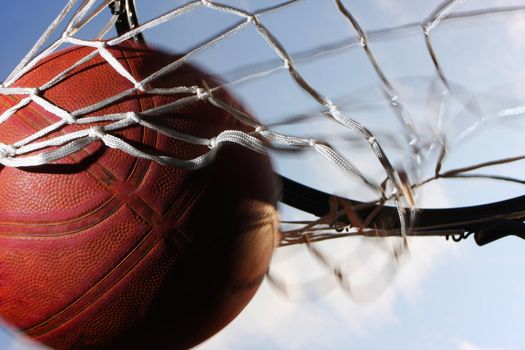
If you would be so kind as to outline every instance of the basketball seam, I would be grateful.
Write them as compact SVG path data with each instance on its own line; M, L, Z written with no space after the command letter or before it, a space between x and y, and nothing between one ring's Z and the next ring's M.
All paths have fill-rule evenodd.
M110 183L115 183L128 184L129 180L137 169L138 164L140 160L135 158L132 166L132 170L125 181L121 181L108 169L96 161L93 165L99 167L111 181L108 181L95 174L89 168L85 172L100 185L101 185L110 191L111 196L102 206L116 199L121 201L121 205L126 205L149 225L155 225L149 219L136 210L134 206L129 205L126 201L122 201L119 197L120 191ZM51 238L55 236L61 237L81 231L93 226L93 222L89 222L84 226L79 227L72 231L68 232L41 234L37 235L30 233L9 234L8 236L14 237L18 237L22 236L27 238L36 237L42 238L47 237ZM31 227L45 227L57 225L64 225L73 222L82 222L88 217L96 214L100 207L80 217L60 222L32 223ZM148 163L148 165L142 173L139 181L135 185L131 194L145 207L159 219L162 215L158 213L138 196L133 194L140 186L151 163ZM36 124L32 122L31 118L23 118L22 121L29 127L37 131L41 129ZM134 70L130 62L125 50L122 50L121 52L128 69ZM143 108L143 99L137 101L141 111ZM142 142L147 135L142 128ZM50 123L52 123L45 115L41 115L43 119ZM155 105L154 98L148 97L153 105ZM78 156L74 154L70 156L78 161ZM36 111L28 105L35 113L42 114ZM57 133L63 134L63 131L58 130ZM52 61L42 62L43 65ZM155 140L158 139L155 132ZM80 48L72 50L70 52L80 49ZM80 151L87 154L85 150ZM118 210L120 206L114 210Z
M24 330L28 334L32 336L41 336L50 332L73 319L89 307L93 302L98 300L104 295L111 291L116 285L132 272L135 268L162 240L165 236L159 233L157 237L151 238L155 231L163 232L162 227L150 223L152 227L142 237L139 243L134 246L123 259L108 272L94 285L69 304L65 309L49 317L45 320ZM177 222L177 218L183 215L188 208L181 205L180 203L192 202L191 199L184 201L174 201L165 215L156 214L164 218L168 218L173 220L173 226ZM204 190L206 186L199 185L192 181L181 192L181 196L189 196L193 198L200 196ZM114 285L103 287L104 282L108 280L112 274L120 274L115 280ZM174 243L179 247L183 243L180 238L185 238L187 242L191 238L182 233ZM116 210L125 205L142 218L133 206L128 202L121 202L121 204ZM136 254L142 245L147 244L147 242L153 240L149 245L149 249L138 255ZM117 272L119 268L128 264L132 264L120 273ZM81 302L84 306L74 310L76 305L80 305ZM70 311L71 315L68 317L64 315ZM150 101L155 105L153 97ZM174 227L172 230L180 231ZM132 66L128 61L128 66ZM93 293L93 297L88 296ZM53 325L54 321L58 323ZM58 320L65 317L67 318Z
M79 297L58 313L53 315L44 321L23 330L26 333L31 336L41 336L50 332L73 319L78 315L91 306L92 302L96 301L116 287L118 283L131 273L155 247L166 237L161 234L162 228L158 227L153 227L147 232L136 246L115 266L96 283ZM120 277L114 281L116 282L100 291L100 287L119 267L124 265L131 262L130 266L122 272ZM186 202L199 196L203 193L205 187L201 187L199 191L187 192L192 198L182 202ZM72 315L64 320L57 320L59 318L70 310ZM140 247L147 244L146 248L140 256L132 253L140 252ZM82 302L86 305L77 310L72 310L77 305ZM159 231L158 237L151 238L155 230ZM183 207L179 214L184 214L188 207ZM58 324L54 326L46 324L51 323L56 320ZM87 295L90 293L96 294L91 298ZM41 328L52 328L48 330L38 330ZM173 230L179 231L179 228L173 228ZM84 301L87 297L89 300Z

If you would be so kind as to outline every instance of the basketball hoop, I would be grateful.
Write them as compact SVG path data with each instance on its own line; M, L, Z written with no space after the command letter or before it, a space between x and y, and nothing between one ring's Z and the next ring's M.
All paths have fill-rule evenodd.
M451 236L453 240L459 241L473 234L477 245L484 245L509 235L513 235L525 239L525 225L522 221L525 217L525 195L511 199L480 206L461 207L446 209L417 209L418 218L411 230L405 233L410 236L443 236L447 237ZM353 208L364 208L355 210L355 214L364 222L377 229L384 228L382 235L387 236L399 236L399 222L392 227L382 227L382 218L368 219L375 212L381 211L383 216L392 217L396 215L397 208L379 206L334 196L301 184L282 175L283 194L281 199L283 203L319 217L324 217L330 213L329 199L348 202ZM452 9L460 5L462 1L450 1L442 3L429 18L424 28L428 51L436 68L437 73L441 81L448 84L430 40L429 33L444 20L465 17L471 17L488 15L492 13L522 11L521 7L490 10L483 10L457 15L451 14ZM118 14L119 18L116 24L117 34L124 35L139 25L133 0L115 1L110 5L114 14ZM389 80L385 77L366 43L364 47L386 87L392 100L395 94ZM361 38L366 38L366 34L341 2L337 1L340 10L352 23ZM339 214L334 220L334 227L347 227L350 223L348 217L339 210ZM144 41L143 34L139 31L134 40ZM287 245L292 241L285 243L287 238L285 235L283 244ZM378 231L374 231L372 235L377 237ZM118 13L114 12L115 7L119 9ZM450 233L458 232L457 236ZM360 234L366 234L364 230Z

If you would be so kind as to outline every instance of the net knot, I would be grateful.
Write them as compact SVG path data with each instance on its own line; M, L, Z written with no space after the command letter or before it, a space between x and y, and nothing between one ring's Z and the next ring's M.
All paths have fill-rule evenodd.
M209 149L213 149L217 145L217 141L215 137L210 139L209 138L209 142L208 145Z
M30 90L30 94L35 96L39 96L41 95L41 91L40 88L36 87Z
M127 114L126 112L126 117L130 120L137 124L140 124L141 120L140 115L134 112L128 112Z
M12 157L16 155L16 149L14 146L7 144L0 143L0 158L3 158Z
M141 83L143 82L138 82L134 84L134 88L142 92L145 92L146 90L145 86Z
M197 96L199 100L208 100L210 97L210 93L206 90L199 87L196 90L196 96Z
M258 23L258 21L256 15L252 14L247 17L247 22L250 23Z
M105 135L105 133L102 127L100 126L94 126L89 129L88 137L96 139L103 139Z
M267 129L266 127L262 125L258 125L255 129L255 132L260 134L268 130Z
M332 115L337 115L339 114L339 110L337 106L330 101L329 101L327 105L329 113Z
M67 123L71 125L71 124L75 124L77 120L75 116L70 113L63 113L65 114L61 116Z

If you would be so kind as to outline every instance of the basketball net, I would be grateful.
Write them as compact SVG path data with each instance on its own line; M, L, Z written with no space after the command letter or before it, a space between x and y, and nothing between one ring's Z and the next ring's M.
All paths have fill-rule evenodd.
M111 15L90 38L78 34L110 12L106 9L114 1L70 0L61 12L0 86L0 94L20 96L20 102L0 115L0 124L16 116L16 112L34 103L60 118L57 122L25 138L10 144L0 143L0 164L6 167L33 167L56 162L82 150L91 143L102 142L108 147L167 166L194 169L204 167L211 162L223 143L233 143L260 153L287 154L317 153L324 161L322 166L333 167L369 192L366 202L381 206L389 204L397 208L398 229L393 232L385 232L353 217L351 205L333 200L331 213L323 217L295 221L282 219L282 245L306 244L315 257L335 275L343 287L353 291L343 271L312 243L345 236L398 237L387 251L391 261L380 275L383 284L408 248L407 239L417 217L418 191L436 181L446 179L479 179L494 182L502 181L522 184L523 180L493 173L479 174L477 170L513 163L523 159L524 155L504 156L477 163L470 162L468 157L464 157L462 166L443 170L452 145L472 134L489 120L513 120L523 114L525 106L522 101L511 100L489 115L480 106L478 96L460 82L450 78L441 63L440 51L433 45L433 34L448 24L503 19L507 21L523 21L525 6L465 9L466 0L452 0L441 3L423 19L390 28L366 30L352 11L351 5L339 0L330 1L334 13L352 30L352 36L339 40L335 40L293 53L265 23L265 19L303 4L300 0L282 1L272 6L250 10L213 0L190 1L155 16L124 34L116 37L113 30L119 14ZM202 9L226 14L235 19L232 24L204 40L196 43L179 58L142 80L138 80L113 57L109 49L135 37L166 26ZM273 59L232 68L230 78L218 86L174 86L167 88L150 88L149 83L173 72L199 55L222 45L229 39L246 31L252 31L273 53ZM429 110L440 110L433 125L419 122L409 97L398 82L389 75L374 51L374 43L391 42L410 36L421 37L427 61L434 68L426 104ZM348 103L326 93L304 74L299 64L320 59L347 50L355 50L364 54L381 96L372 103ZM44 92L62 81L70 71L96 57L102 57L120 75L131 82L133 87L107 99L74 111L67 110L45 99ZM266 78L276 72L285 72L309 103L300 114L285 115L277 122L267 122L264 115L251 116L217 97L221 89L231 90L248 83ZM203 101L223 109L254 130L251 134L229 129L209 139L181 133L155 122L155 117L166 116L169 112ZM138 125L189 143L209 146L208 153L193 159L179 159L166 155L153 154L135 147L116 135L116 131ZM84 46L94 48L91 53L41 86L13 87L17 80L51 54L68 46ZM175 102L138 113L98 114L99 110L135 93L183 96ZM303 120L327 120L350 140L343 152L330 137L314 137L302 127L293 128ZM380 105L390 109L392 118L399 128L386 134L375 131L374 121L359 117L360 110L365 114ZM452 104L473 119L471 123L446 123L444 115L451 112L447 104ZM368 161L379 165L380 176L352 159L352 150L359 154L367 153ZM80 131L49 138L50 134L72 124L82 126ZM402 149L403 165L391 159L390 148ZM342 211L352 225L342 225L335 220ZM283 282L274 275L273 282L285 290ZM424 167L431 167L430 176L421 171ZM393 148L390 137L396 137Z

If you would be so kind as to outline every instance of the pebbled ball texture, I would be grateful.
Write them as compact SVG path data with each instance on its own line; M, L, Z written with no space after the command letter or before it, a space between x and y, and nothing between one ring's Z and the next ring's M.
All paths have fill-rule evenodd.
M272 252L278 241L276 202L278 187L267 157L235 145L222 146L211 166L192 171L164 166L104 147L99 140L82 151L54 164L32 168L0 167L0 315L10 324L36 340L57 349L170 349L187 348L204 341L234 319L254 295L267 270ZM77 110L131 88L132 84L116 72L99 54L74 69L56 85L42 92L43 97L68 111ZM179 131L200 137L211 137L226 129L250 130L226 112L206 102L200 102L160 117L151 117L151 121L159 121ZM208 151L207 147L188 144L136 125L115 133L137 147L186 159L196 157ZM125 43L108 51L139 80L173 61L175 57L137 44ZM0 141L9 145L59 120L32 102L0 125ZM93 48L75 47L56 53L40 63L16 82L15 86L26 87L40 86L91 52ZM140 112L181 98L137 93L91 113L97 115L129 111ZM213 77L186 63L174 72L151 83L152 87L214 85ZM0 96L0 114L26 96ZM49 137L77 130L79 126L69 125ZM224 91L216 95L231 104L236 103Z

